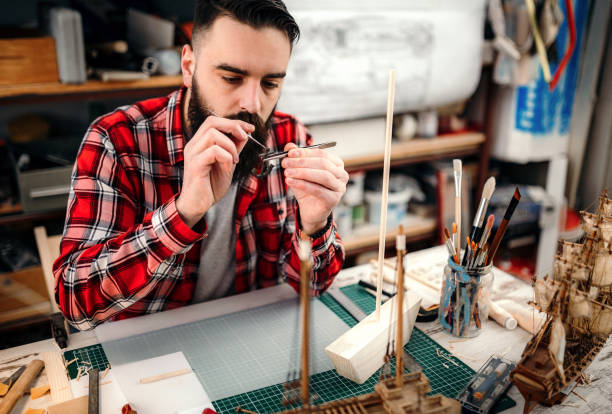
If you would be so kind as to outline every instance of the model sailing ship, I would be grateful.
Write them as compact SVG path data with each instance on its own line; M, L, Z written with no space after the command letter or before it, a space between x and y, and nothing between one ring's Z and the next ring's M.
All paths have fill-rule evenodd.
M516 368L511 374L511 379L525 398L524 414L528 413L538 403L549 405L560 403L573 386L603 347L612 332L612 201L605 190L599 200L596 214L581 211L583 228L586 234L582 243L561 242L561 255L555 258L553 277L537 280L534 285L536 308L547 313L547 319L539 331L528 343Z
M308 311L310 298L309 291L311 263L311 246L308 240L300 240L300 252L301 272L300 295L302 334L300 396L294 401L283 401L291 403L298 402L303 405L299 408L292 409L282 412L295 414L310 413L370 413L455 414L460 414L461 406L459 402L441 395L427 396L431 389L428 378L421 372L405 374L403 368L403 345L401 339L403 335L403 322L404 286L402 265L405 248L405 238L401 231L398 237L397 310L395 352L387 352L379 382L374 386L374 392L318 405L311 405L309 390L308 356L309 352L308 340L309 324ZM391 376L390 362L394 356L396 360L396 375ZM387 350L393 350L391 338L388 339ZM297 380L293 385L298 387Z

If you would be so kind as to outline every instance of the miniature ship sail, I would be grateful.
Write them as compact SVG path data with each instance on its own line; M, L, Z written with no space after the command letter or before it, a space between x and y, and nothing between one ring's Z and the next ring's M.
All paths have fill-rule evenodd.
M552 324L550 340L548 348L553 356L555 361L556 367L558 373L561 378L562 382L565 382L565 377L563 367L564 356L566 344L565 329L561 320L559 317L555 317Z
M593 313L593 303L584 292L580 291L577 289L572 289L571 294L569 300L569 315L574 318L590 318Z
M597 215L587 212L582 212L582 220L583 218L582 225L583 229L588 236L595 236L597 232L600 219Z
M535 302L537 307L543 312L548 310L553 299L559 288L559 284L549 279L543 280L538 279L534 282Z
M566 241L560 241L562 248L562 252L561 256L567 260L571 258L575 258L580 256L584 247L583 244Z
M608 217L603 217L601 225L600 223L601 236L602 240L606 245L610 247L612 244L612 218Z
M563 280L570 279L582 281L587 281L591 270L590 266L580 263L572 263L558 256L557 256L554 263L553 274L555 280Z
M612 333L612 307L604 305L596 306L598 309L594 311L594 315L592 319L591 332L597 335L601 336L606 337Z
M601 214L604 216L612 216L612 199L607 198L605 195L602 197L601 210Z
M594 261L592 276L592 285L600 287L606 287L612 285L612 250L605 250L601 249L596 255Z

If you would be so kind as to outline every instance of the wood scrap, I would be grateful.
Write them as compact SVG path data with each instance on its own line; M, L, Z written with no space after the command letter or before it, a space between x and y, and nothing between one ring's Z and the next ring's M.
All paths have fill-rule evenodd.
M50 391L50 384L40 386L36 387L30 389L30 393L31 399L35 399L39 398L44 395L48 392Z
M100 379L103 380L108 373L110 368L110 364L107 364L107 366L105 370L103 372Z
M161 380L178 376L187 374L192 372L192 370L188 368L184 369L170 372L150 377L142 378L140 379L140 383L143 384L155 382Z
M66 401L72 399L72 394L62 355L58 352L44 352L40 353L45 365L45 369L49 382L52 402L56 403Z
M83 396L78 398L68 400L55 405L51 406L47 408L47 414L87 414L88 406L88 396Z
M24 371L0 403L0 414L8 414L17 402L27 390L32 382L40 373L44 365L41 360L34 360L29 363Z
M46 409L38 409L28 408L26 412L23 414L44 414L45 410Z

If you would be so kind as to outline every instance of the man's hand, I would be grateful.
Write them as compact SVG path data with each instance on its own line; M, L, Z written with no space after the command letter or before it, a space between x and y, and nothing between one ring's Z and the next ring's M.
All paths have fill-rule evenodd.
M208 116L204 122L185 146L184 151L184 174L181 192L176 202L177 210L188 226L193 227L215 203L219 201L228 191L239 155L248 140L247 133L254 132L255 126L240 120L233 120L212 116Z
M325 226L328 217L333 209L339 202L346 189L349 176L345 170L343 161L338 157L330 154L322 149L309 149L297 148L296 144L291 143L285 146L284 150L289 152L288 156L282 162L282 166L285 170L285 179L287 184L292 190L296 197L299 207L302 229L305 233L312 235Z

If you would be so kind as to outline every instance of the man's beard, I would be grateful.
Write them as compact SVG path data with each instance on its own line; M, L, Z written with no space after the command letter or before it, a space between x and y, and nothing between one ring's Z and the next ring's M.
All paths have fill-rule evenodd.
M235 168L231 183L241 181L251 175L253 170L257 168L261 163L259 155L263 152L263 148L249 140L248 141L239 155L239 161ZM191 97L188 106L187 116L192 137L208 116L213 115L208 106L198 92L198 87L194 78L191 90ZM224 116L224 118L242 120L255 126L255 130L250 135L264 145L265 145L271 122L271 115L265 122L259 115L249 113L245 111Z

